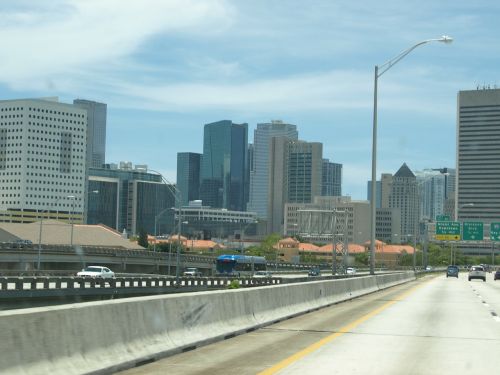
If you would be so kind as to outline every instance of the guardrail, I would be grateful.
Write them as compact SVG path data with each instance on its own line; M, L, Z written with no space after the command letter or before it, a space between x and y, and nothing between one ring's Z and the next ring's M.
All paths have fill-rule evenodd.
M180 278L178 283L172 277L122 277L106 279L98 278L68 277L0 277L0 299L44 297L100 296L113 296L138 295L187 292L220 289L227 288L233 279L229 278ZM250 287L282 284L282 278L243 278L238 280L240 287Z

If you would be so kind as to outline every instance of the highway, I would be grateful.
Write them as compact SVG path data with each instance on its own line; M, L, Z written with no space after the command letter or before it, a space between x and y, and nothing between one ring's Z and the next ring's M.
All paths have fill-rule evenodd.
M492 274L487 274L487 283L477 280L468 282L466 273L462 272L459 279L442 276L425 278L303 315L239 336L122 372L122 374L255 374L439 374L496 374L500 372L500 281L493 281Z

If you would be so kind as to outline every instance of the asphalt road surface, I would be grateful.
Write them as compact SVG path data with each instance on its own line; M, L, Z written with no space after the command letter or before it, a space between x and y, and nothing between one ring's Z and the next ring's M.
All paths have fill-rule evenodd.
M487 282L476 280L468 282L466 273L461 273L460 278L429 277L294 318L250 333L161 360L147 365L121 372L125 374L307 374L469 374L500 374L500 281L493 281L492 274L487 274Z

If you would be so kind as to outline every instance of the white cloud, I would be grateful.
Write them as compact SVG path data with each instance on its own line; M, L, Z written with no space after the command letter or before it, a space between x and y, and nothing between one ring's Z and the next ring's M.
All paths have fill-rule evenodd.
M149 0L133 1L111 0L68 0L58 2L58 7L48 6L32 10L28 8L15 8L1 12L1 17L11 21L0 24L0 32L3 36L0 57L2 68L0 72L0 80L16 88L23 89L40 89L40 81L49 80L66 76L77 75L80 70L87 71L100 66L113 67L113 62L129 55L142 43L149 38L162 32L205 33L217 32L231 23L231 8L222 0L208 0L203 2L192 0Z

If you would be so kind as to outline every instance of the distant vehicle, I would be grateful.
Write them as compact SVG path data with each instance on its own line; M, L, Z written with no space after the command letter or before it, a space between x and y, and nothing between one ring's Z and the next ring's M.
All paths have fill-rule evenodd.
M459 276L459 270L458 266L451 265L447 267L446 275L447 279L449 277L454 277L458 278Z
M470 269L468 277L469 282L470 281L473 279L482 279L485 283L486 281L486 273L483 266L472 266Z
M81 271L77 273L78 278L79 277L101 278L114 278L115 276L114 272L109 269L109 268L101 266L88 266Z
M251 276L258 271L266 271L266 260L264 257L256 256L234 255L220 255L216 260L216 271L219 276Z
M11 243L13 248L18 248L31 247L32 243L33 244L31 240L18 239Z
M313 268L309 270L308 275L308 276L312 277L321 276L321 272L319 268Z
M356 268L352 267L348 267L346 270L346 274L351 275L355 275L357 271Z
M494 274L494 280L500 280L500 269L497 269L495 273Z
M202 273L197 269L199 268L190 267L189 268L185 268L187 269L183 272L183 276L188 277L201 277L202 275Z
M257 271L253 276L253 277L258 278L270 278L272 277L272 273L269 271Z
M425 270L428 272L432 271L434 269L430 266L427 266Z

